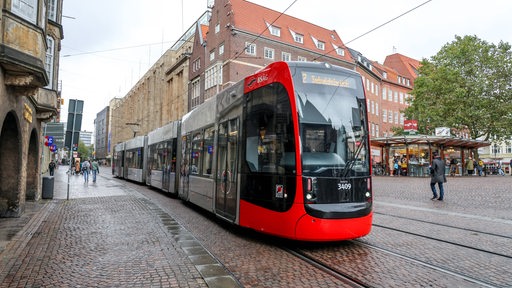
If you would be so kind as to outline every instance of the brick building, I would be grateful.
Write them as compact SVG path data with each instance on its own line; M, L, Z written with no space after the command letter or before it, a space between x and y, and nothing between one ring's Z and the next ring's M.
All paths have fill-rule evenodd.
M63 37L62 21L62 0L42 1L28 0L26 1L1 1L1 12L0 31L2 36L0 42L0 130L0 217L18 217L24 212L26 200L39 200L41 196L41 174L47 170L42 167L47 167L51 152L43 143L43 123L57 120L60 104L60 94L58 90L58 75L60 44Z
M198 27L190 60L189 76L190 80L190 108L197 106L220 91L274 61L323 61L354 70L354 62L345 46L336 31L327 29L308 22L256 4L248 1L236 0L216 0L211 7L211 16L208 26L204 25Z

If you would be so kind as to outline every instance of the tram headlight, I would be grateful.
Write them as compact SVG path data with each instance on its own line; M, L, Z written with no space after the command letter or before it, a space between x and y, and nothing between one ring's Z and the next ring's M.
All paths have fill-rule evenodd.
M370 198L371 196L371 194L368 190L365 194L366 198Z

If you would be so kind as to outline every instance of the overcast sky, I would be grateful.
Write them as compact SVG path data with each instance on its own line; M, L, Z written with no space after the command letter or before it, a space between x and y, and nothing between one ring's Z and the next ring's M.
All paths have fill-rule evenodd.
M95 115L108 105L113 97L123 97L152 65L206 10L207 0L91 0L87 1L64 0L63 20L64 38L62 42L59 77L62 84L62 97L66 100L62 112L62 121L67 121L68 99L84 99L84 110L82 130L93 131ZM386 56L396 52L419 60L433 56L447 43L454 41L455 36L475 35L485 41L497 44L501 41L512 43L512 0L489 0L485 1L463 0L366 0L350 1L328 0L270 0L253 0L253 2L280 12L287 10L286 14L296 17L325 28L335 30L347 46L361 52L368 58L382 63ZM393 21L361 37L364 34L397 17Z

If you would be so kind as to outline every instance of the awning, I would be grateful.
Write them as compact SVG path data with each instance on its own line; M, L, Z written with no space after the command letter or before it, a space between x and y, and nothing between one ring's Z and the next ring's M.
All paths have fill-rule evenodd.
M416 135L400 135L402 136L381 137L373 138L369 138L372 146L384 147L390 145L401 145L424 144L428 145L449 147L452 146L464 148L469 149L476 149L492 145L487 141L467 139L460 138L456 137L444 136Z

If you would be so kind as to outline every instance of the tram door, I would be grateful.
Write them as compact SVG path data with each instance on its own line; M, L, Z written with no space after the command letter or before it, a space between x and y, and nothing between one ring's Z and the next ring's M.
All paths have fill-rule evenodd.
M217 165L216 182L217 184L215 208L217 214L222 216L230 220L234 221L236 217L237 205L236 158L238 149L238 144L239 126L238 119L234 119L223 122L219 124L217 155Z

